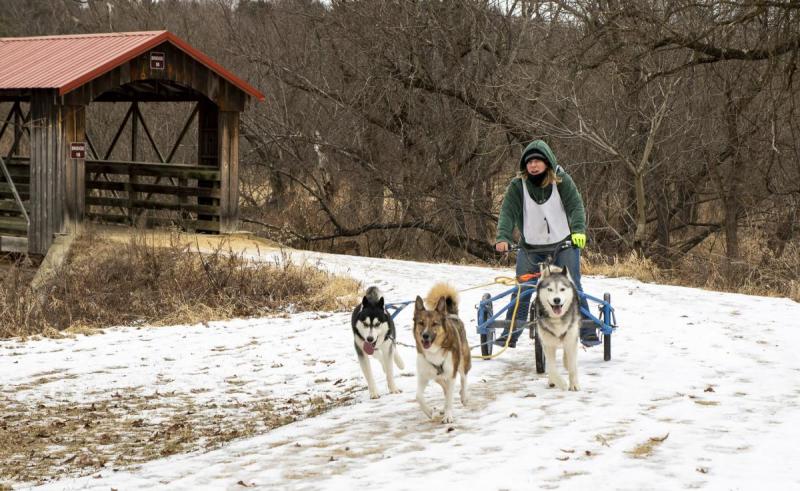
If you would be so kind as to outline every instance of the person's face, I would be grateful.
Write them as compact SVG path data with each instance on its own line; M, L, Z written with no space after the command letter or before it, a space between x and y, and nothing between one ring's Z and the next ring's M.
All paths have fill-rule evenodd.
M526 161L526 167L528 174L535 176L540 174L546 171L547 167L546 163L539 159L534 158Z

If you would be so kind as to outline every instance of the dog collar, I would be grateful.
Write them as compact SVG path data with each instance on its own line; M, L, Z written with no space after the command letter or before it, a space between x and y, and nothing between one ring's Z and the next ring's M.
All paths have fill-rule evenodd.
M425 361L429 363L432 367L434 367L437 373L437 375L442 375L444 372L443 364L444 366L444 360L441 364L437 365L430 361L424 353L421 353Z

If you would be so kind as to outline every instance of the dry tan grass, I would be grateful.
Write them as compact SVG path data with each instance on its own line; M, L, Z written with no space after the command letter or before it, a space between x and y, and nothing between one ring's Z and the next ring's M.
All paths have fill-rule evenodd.
M632 277L643 281L763 296L784 297L800 302L800 244L788 244L780 257L776 257L771 250L764 248L763 242L751 237L742 247L743 256L747 258L733 264L719 251L719 244L711 242L699 246L697 251L684 257L675 263L671 269L662 269L656 263L633 252L623 258L602 256L588 251L582 255L582 273L592 275L602 275L610 277Z
M201 254L178 233L173 233L168 243L163 243L163 236L152 236L145 233L134 234L127 242L103 239L91 232L76 239L64 265L37 293L31 290L24 268L13 264L0 285L0 337L56 334L65 331L85 332L108 326L138 323L165 325L264 315L286 311L343 310L353 305L358 297L360 285L352 279L335 276L306 264L294 264L287 255L270 262L253 261L236 252L224 241L218 242L214 248Z
M611 277L630 277L639 279L650 282L659 282L665 280L665 274L654 262L645 257L639 256L635 251L623 258L614 257L606 259L590 253L582 255L581 273L589 275L599 275Z
M642 459L647 458L654 452L656 448L668 438L669 434L668 433L662 437L651 437L646 441L638 445L631 450L626 452L634 458Z

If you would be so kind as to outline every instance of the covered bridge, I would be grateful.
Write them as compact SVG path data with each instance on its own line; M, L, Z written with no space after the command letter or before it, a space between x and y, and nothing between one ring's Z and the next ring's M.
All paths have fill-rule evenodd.
M12 38L0 38L0 108L6 109L0 118L0 250L46 254L56 235L71 232L85 219L109 223L175 224L194 231L225 232L236 230L238 218L238 154L239 114L252 98L263 101L264 95L179 38L166 31L139 32ZM143 117L140 105L153 102L185 102L194 106L169 148L159 148L149 123ZM87 107L94 102L125 104L126 112L105 149L97 147L91 136L92 121L87 121ZM196 132L196 150L191 162L175 163L173 159L190 129ZM111 158L122 134L128 143L124 158ZM143 162L141 145L151 145L147 152L158 161ZM173 114L163 114L157 119L168 119Z

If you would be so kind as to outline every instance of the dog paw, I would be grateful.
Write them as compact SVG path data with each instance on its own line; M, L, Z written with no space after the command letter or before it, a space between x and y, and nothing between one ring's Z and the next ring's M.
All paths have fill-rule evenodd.
M445 414L442 416L441 423L444 424L449 424L454 422L454 419L452 415L450 414Z
M378 399L380 397L378 393L376 392L370 392L370 398L373 399Z
M578 383L571 383L569 386L568 390L571 391L580 391L580 387Z
M392 388L389 389L389 390L391 394L397 394L402 393L402 390L396 387Z
M557 379L550 379L549 382L549 387L552 388L557 387L562 390L567 390L567 385L564 380L560 378L555 378Z

